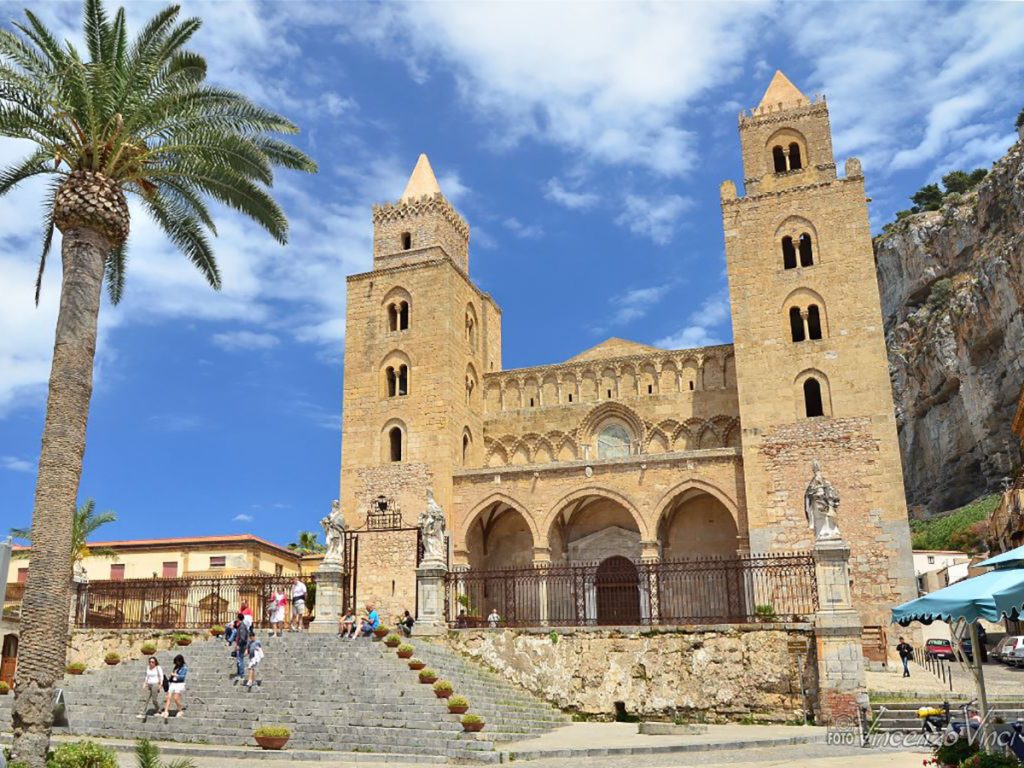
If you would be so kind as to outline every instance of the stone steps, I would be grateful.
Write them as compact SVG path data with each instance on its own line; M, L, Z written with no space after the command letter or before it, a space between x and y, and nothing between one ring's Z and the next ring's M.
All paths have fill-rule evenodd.
M294 732L288 749L323 750L349 755L408 756L411 761L497 761L495 744L537 736L568 723L568 718L551 706L442 647L415 637L416 655L470 701L471 712L481 715L488 723L481 734L464 733L458 716L447 713L447 704L434 696L431 686L419 683L417 673L383 644L367 640L347 641L330 636L301 634L262 640L267 657L260 667L261 686L250 692L230 680L235 666L225 643L213 640L156 654L168 672L172 655L180 651L189 664L184 717L163 719L154 715L144 722L137 719L143 699L144 658L64 678L70 734L129 739L144 735L155 740L224 746L252 745L252 731L259 725L285 725ZM9 722L12 696L0 697L0 722Z

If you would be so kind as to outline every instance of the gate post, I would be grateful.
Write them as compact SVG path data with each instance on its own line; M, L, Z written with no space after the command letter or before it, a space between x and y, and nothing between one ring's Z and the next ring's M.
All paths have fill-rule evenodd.
M839 538L817 541L814 546L815 574L819 603L814 622L818 685L818 695L815 710L820 724L840 721L855 722L858 715L858 699L866 693L866 678L863 658L862 639L863 629L859 613L853 608L849 580L849 545Z
M316 594L315 619L310 625L310 632L320 634L337 633L339 615L347 608L344 604L344 581L347 577L347 570L341 561L323 561L316 572Z

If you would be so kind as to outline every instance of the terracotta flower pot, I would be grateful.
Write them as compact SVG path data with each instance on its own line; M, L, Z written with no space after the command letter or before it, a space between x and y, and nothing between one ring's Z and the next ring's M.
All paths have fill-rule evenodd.
M9 694L9 688L3 688L5 689L0 689L0 696L5 696Z
M437 681L437 677L432 675L430 676L423 676L422 673L419 677L420 683L425 684L432 684Z
M390 633L390 629L386 628L378 628L374 630L374 636L378 639L385 637Z
M390 648L396 648L400 645L400 641L396 640L394 641L385 641L385 644Z
M424 662L409 662L409 668L416 671L424 669L426 665Z
M189 646L192 642L191 638L181 638L177 640L177 645L182 647Z
M412 657L413 651L403 651L399 650L396 655L400 658L407 659Z
M447 699L451 697L454 691L448 690L434 690L435 696L438 698Z
M453 706L449 705L448 709L449 713L461 715L467 712L469 708L468 706ZM478 725L482 728L482 723ZM476 729L479 730L479 728Z
M121 660L106 660L105 658L105 663L110 666L115 666L119 664Z
M85 669L77 668L69 668L65 671L69 674L74 675L80 675L84 674Z
M210 634L215 637L219 637L219 636L223 635L224 630L217 628L210 628Z
M465 732L478 732L483 730L485 723L481 722L479 723L463 723L463 727Z
M261 748L265 750L281 750L289 740L290 737L266 737L254 736L254 738Z

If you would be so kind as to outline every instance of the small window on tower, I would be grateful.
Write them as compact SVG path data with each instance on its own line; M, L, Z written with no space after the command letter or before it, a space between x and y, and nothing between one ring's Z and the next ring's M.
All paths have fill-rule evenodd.
M695 388L695 384L693 380L689 381L689 390L693 391Z
M411 233L407 232L403 232L401 236L401 244L403 250L407 250L411 249L412 244Z
M534 407L534 398L531 397L529 400L529 405L530 407Z
M785 151L781 145L774 146L772 151L774 168L774 173L784 173L787 169Z
M814 265L813 249L811 237L807 232L800 234L799 241L800 267L808 267Z
M404 396L408 394L408 368L404 364L399 367L397 377L397 396Z
M387 311L388 315L388 330L393 332L398 330L399 326L399 319L398 308L394 303L388 305Z
M647 387L647 391L648 395L653 394L653 385L648 383Z
M396 426L390 429L388 434L389 440L389 454L391 462L402 462L403 448L402 431L400 427Z
M805 413L808 418L824 416L822 395L820 382L814 378L809 378L804 382L803 387L805 403Z
M789 317L791 333L791 338L793 342L800 342L804 341L806 337L803 319L799 307L791 307L789 311Z
M797 170L802 168L802 161L800 147L798 143L794 142L789 145L789 170Z
M786 235L782 240L782 251L784 263L784 269L788 270L796 268L797 264L797 257L795 248L792 237Z
M571 403L573 402L573 394L569 393L568 396L568 402Z
M609 400L612 396L612 392L609 388L607 391L606 389L606 395Z
M409 303L403 300L398 306L398 330L407 330L409 327Z
M808 338L814 340L818 340L822 338L822 327L819 307L813 304L808 307L807 314Z

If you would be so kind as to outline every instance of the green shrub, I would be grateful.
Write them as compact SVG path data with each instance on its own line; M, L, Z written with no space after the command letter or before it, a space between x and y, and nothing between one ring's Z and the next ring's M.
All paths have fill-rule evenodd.
M463 725L469 724L469 725L481 723L485 722L481 716L474 714L468 713L463 715L460 721Z
M84 672L86 668L86 664L82 662L73 662L75 663L68 664L65 671L72 672Z
M437 680L433 685L433 690L438 691L451 691L454 689L450 681L444 680Z
M1015 122L1015 127L1018 128L1024 126L1024 109L1022 109L1018 115Z
M397 646L402 642L399 636L394 634L390 634L385 637L384 641L389 647L393 647Z
M1021 764L1015 756L990 753L986 752L978 752L959 763L959 768L1019 768Z
M952 539L956 534L980 521L987 520L990 514L1000 502L1000 494L993 494L979 498L967 505L942 516L923 521L919 520L911 521L912 547L919 550L949 550L955 548Z
M938 309L946 306L953 294L953 286L952 281L948 278L943 278L934 282L931 287L926 303L930 309Z
M397 651L403 653L409 653L413 652L414 648L412 645L403 643L397 646Z
M182 759L176 760L170 763L162 763L159 759L159 751L158 747L147 739L142 739L136 742L135 750L136 762L137 768L195 768L194 762L189 759Z
M437 676L435 671L429 668L426 668L418 672L421 679L435 678L436 680Z
M977 743L972 743L966 738L961 738L950 744L944 744L936 748L935 753L935 758L939 764L959 766L966 759L977 753L978 749Z
M109 664L115 664L120 662L121 658L119 654L115 652L110 652L105 655L104 661Z
M145 642L141 647L141 653L146 656L150 656L154 655L157 651L157 647L154 643L150 642Z
M191 644L194 638L190 635L181 633L183 634L176 634L172 636L173 642L177 645L186 646Z
M289 728L282 726L261 726L254 731L254 736L260 738L291 738L291 732Z
M424 662L420 659L413 657L408 659L408 663L411 665L417 665L424 664Z
M771 620L776 618L776 613L773 604L759 604L755 606L755 616L761 619Z
M118 761L114 750L91 741L81 741L59 746L55 751L52 758L47 761L47 768L118 768Z
M468 699L460 695L456 695L448 698L448 707L468 707L469 703Z
M215 636L223 635L225 631L225 627L221 625L213 625L210 629L211 634Z

